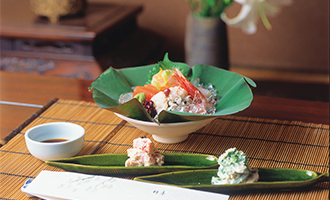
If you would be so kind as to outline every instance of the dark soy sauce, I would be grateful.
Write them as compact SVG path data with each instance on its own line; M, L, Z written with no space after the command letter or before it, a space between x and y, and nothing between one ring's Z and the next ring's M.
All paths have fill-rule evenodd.
M70 140L66 139L57 138L55 139L50 139L42 141L40 142L47 143L55 143L68 141Z

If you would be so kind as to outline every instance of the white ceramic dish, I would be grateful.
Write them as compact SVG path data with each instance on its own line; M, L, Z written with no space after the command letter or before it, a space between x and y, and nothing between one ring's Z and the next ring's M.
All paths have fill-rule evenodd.
M200 129L208 124L216 118L211 118L203 120L193 121L188 122L170 123L163 123L159 125L153 122L150 122L142 121L126 117L117 113L115 113L116 115L124 120L125 120L137 128L150 134L152 134L152 137L157 141L163 143L176 143L181 142L187 139L189 134L195 131Z
M51 123L47 123L35 126L28 130L25 134L25 139L27 147L31 154L36 157L44 161L56 159L67 158L77 155L82 148L83 147L85 130L79 125L73 123L63 122L53 122ZM44 141L55 139L65 139L65 141L50 143Z

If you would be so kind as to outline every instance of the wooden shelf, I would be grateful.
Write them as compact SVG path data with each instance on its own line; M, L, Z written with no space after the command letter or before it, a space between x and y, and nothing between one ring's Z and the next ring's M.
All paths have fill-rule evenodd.
M29 8L29 1L25 0L1 0L0 32L1 40L1 70L13 71L13 67L17 71L30 73L35 69L34 73L46 75L75 76L76 73L78 78L82 77L81 72L86 74L85 78L90 79L95 79L107 66L101 66L97 58L115 48L122 42L131 37L131 33L137 32L136 15L143 10L141 5L128 5L97 3L88 3L85 15L73 17L62 17L56 24L52 24L47 18L36 16ZM132 61L132 65L139 64Z

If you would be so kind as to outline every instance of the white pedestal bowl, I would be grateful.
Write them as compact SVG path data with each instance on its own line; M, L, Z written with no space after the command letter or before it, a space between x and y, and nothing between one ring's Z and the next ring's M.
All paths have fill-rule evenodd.
M117 116L126 121L135 127L150 134L152 134L153 140L154 138L157 142L164 143L178 143L183 141L187 139L189 134L200 129L208 124L216 118L211 118L202 120L185 122L173 123L163 123L159 125L157 123L138 120L126 117L117 113L115 113Z

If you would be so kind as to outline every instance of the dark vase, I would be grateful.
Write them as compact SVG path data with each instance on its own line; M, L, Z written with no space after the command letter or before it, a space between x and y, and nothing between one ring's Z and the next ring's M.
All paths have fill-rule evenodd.
M188 65L193 66L198 64L202 64L209 65L225 69L229 69L228 46L227 35L227 31L226 24L218 17L214 18L202 17L196 17L189 13L187 20L185 40L185 61Z

